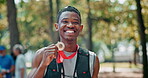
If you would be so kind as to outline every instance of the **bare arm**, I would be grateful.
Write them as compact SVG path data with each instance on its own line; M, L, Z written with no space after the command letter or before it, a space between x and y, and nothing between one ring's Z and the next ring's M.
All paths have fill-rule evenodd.
M13 72L15 68L15 67L16 66L12 65L10 70L9 71L9 72Z
M41 69L40 68L39 66L41 62L42 58L43 57L41 52L40 51L38 52L37 53L34 58L32 64L32 69L28 76L28 78L34 78L34 77L36 74L37 70ZM39 71L42 73L44 70L43 68L43 71ZM44 76L40 77L41 78Z
M23 68L20 69L21 73L20 71L21 75L21 78L24 78L24 75L25 69Z
M96 61L95 62L93 74L92 78L98 78L99 68L100 70L100 65L98 57L96 55Z
M29 74L27 78L43 78L46 67L48 66L53 59L54 57L55 59L55 54L53 53L51 55L51 51L52 52L57 52L56 48L57 50L57 47L53 45L49 45L51 46L42 49L37 52L34 58L32 65L32 70Z

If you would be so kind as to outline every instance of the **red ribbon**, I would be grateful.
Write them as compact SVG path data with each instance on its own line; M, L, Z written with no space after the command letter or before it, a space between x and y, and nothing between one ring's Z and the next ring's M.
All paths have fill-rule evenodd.
M56 60L58 64L59 63L62 63L64 59L72 59L77 53L77 51L75 52L69 56L67 57L64 53L64 52L59 50L58 52L58 56ZM77 50L78 50L78 45L76 45Z

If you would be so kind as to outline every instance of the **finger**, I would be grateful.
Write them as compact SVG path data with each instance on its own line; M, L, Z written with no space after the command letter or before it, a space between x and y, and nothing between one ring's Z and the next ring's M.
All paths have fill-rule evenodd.
M56 49L58 48L56 46L52 46L50 47L46 47L45 50Z
M58 52L55 52L54 56L55 54L55 59L58 55Z
M49 47L56 45L54 44L52 44L50 45L46 46Z
M58 51L46 51L46 53L56 53Z
M46 65L49 65L50 63L53 59L52 60L51 56L47 56L46 61Z
M50 55L49 54L48 59L52 61L53 60L55 56L54 55Z
M53 52L57 53L59 51L56 49L50 49L48 50L44 50L44 52Z
M53 58L57 59L56 58L56 55L54 53Z
M48 56L52 55L56 52L46 52L45 55Z
M49 56L47 57L48 59L49 64L53 59L53 56Z
M48 49L50 50L45 50L45 52L53 52L51 51L55 52L58 50L55 49Z

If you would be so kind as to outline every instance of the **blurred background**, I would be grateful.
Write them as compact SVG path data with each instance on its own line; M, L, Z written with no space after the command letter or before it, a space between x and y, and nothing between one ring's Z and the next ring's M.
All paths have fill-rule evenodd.
M59 40L58 34L55 30L54 25L57 19L56 17L59 10L64 7L70 5L76 7L81 13L82 19L82 23L84 26L84 30L80 35L78 39L78 44L82 47L90 50L95 52L99 58L101 64L99 78L144 78L148 77L148 76L145 76L148 71L147 57L148 53L147 54L148 48L148 0L0 0L0 45L5 45L7 48L7 53L12 55L12 47L16 44L22 44L25 48L25 53L24 53L26 60L26 65L28 69L27 71L29 72L31 68L31 62L35 52L40 48L56 42Z

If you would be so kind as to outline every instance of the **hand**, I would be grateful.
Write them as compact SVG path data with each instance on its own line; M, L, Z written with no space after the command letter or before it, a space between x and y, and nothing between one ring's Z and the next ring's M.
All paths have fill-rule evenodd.
M47 47L46 46L42 52L43 52L43 55L41 63L43 65L48 66L55 57L56 59L57 46L56 47L54 44L50 45Z
M3 68L1 74L4 75L8 72L4 69Z

